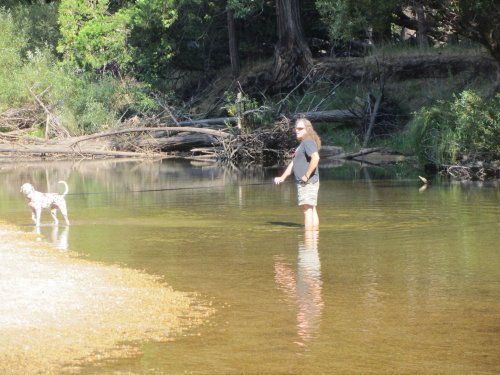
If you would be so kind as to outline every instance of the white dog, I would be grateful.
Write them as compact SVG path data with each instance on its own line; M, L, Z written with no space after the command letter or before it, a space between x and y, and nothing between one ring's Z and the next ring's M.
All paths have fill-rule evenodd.
M27 201L32 210L32 218L36 226L40 226L40 222L42 209L50 208L52 217L56 226L59 222L56 214L58 208L65 219L66 225L70 225L68 218L66 202L64 197L68 193L69 189L67 183L64 181L58 181L65 185L65 191L63 194L51 193L44 193L36 191L32 185L28 183L23 184L20 191L24 194Z

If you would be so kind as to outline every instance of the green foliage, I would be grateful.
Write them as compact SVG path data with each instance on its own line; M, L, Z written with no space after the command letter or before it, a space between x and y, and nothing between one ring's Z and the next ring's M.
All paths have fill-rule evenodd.
M367 38L366 31L371 30L375 33L384 33L389 26L391 16L393 11L400 2L399 0L316 0L316 6L324 24L327 25L331 39L336 40L349 41L355 38Z
M97 80L92 74L82 74L59 63L49 48L28 50L28 33L17 24L11 13L0 9L0 45L2 49L0 56L0 111L33 105L34 101L33 95L37 95L60 120L63 125L75 134L92 132L115 126L121 117L128 114L142 113L156 109L157 105L148 93L151 89L132 80L118 80L108 75L100 75Z
M437 29L454 30L464 36L480 43L487 49L500 65L500 37L498 20L500 17L500 4L498 0L450 0L446 1L436 0L423 0L422 5L429 9L432 9L433 17L436 21Z
M67 109L66 113L74 118L76 128L78 128L79 132L90 133L113 127L117 121L120 95L119 81L107 76L99 80L85 79L74 80L72 85L66 87L66 90L61 90L58 96L64 94L65 99L62 105Z
M315 126L315 128L321 136L323 144L331 144L342 148L347 151L353 151L361 148L362 143L362 139L359 133L356 129L352 129L351 127L337 126L331 124L327 124L323 125L320 124Z
M0 8L0 35L1 41L0 45L1 50L0 57L0 70L5 72L16 68L21 65L21 51L27 44L27 40L26 33L21 29L18 26L14 21L11 12Z
M498 94L490 100L484 100L475 93L471 91L465 91L451 104L451 111L456 117L456 132L462 146L462 152L469 155L485 153L493 153L500 154L500 94Z
M23 52L27 50L36 50L48 49L52 52L55 52L56 45L60 36L58 23L57 23L59 3L55 2L46 3L42 0L36 0L29 4L24 4L19 3L12 7L11 11L16 22L18 29L25 30L27 39L25 48Z
M59 20L62 37L58 46L58 51L63 54L66 61L89 70L101 68L107 65L114 64L125 70L131 60L127 46L127 40L130 21L130 13L125 9L110 15L108 11L108 1L89 2L78 0L63 0L60 5Z
M257 12L263 9L265 0L227 0L227 4L228 8L231 8L234 12L234 18L244 18Z
M98 69L110 64L117 64L121 70L126 70L130 60L130 55L127 49L127 27L129 20L127 12L118 12L112 16L99 19L100 18L93 19L88 22L81 28L79 33L74 42L73 49L75 53L74 58L80 65L87 69Z
M48 50L27 50L29 37L25 29L18 25L9 11L2 11L0 7L0 44L1 48L0 59L0 85L2 88L0 91L0 111L8 108L21 106L27 103L32 103L33 99L29 89L35 90L39 87L43 87L39 92L50 86L52 81L59 73L55 65L55 61Z
M171 0L141 0L129 6L128 12L130 16L130 28L128 42L128 46L129 52L132 57L131 65L135 75L140 79L147 82L160 85L165 76L165 71L174 55L174 38L171 31L172 26L177 19L178 11L175 6L175 2Z
M430 161L437 164L447 164L456 162L463 157L472 158L494 156L500 155L500 93L489 99L483 99L473 91L464 91L452 101L439 101L437 105L424 107L417 112L411 124L411 136L416 152L422 161Z

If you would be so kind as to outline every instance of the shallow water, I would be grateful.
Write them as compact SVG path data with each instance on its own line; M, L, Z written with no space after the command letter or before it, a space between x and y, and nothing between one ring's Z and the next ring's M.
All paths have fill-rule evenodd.
M348 166L323 168L319 200L320 230L305 233L292 182L276 187L270 183L277 169L237 172L208 165L177 162L90 161L79 163L22 163L1 168L0 217L30 232L34 230L18 187L27 180L43 191L58 191L57 181L64 178L71 187L67 199L72 227L51 227L49 214L44 212L40 237L60 248L80 252L92 260L123 265L163 277L176 290L198 293L218 310L209 324L171 342L142 344L143 356L85 367L81 373L105 373L122 372L144 374L367 374L408 373L423 374L500 373L500 189L494 186L460 185L437 181L423 192L417 176L388 178L383 172Z

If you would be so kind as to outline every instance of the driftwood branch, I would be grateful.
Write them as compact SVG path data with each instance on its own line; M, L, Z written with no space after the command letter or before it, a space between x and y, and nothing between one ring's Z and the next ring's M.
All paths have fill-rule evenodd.
M312 69L311 69L299 84L295 87L280 101L276 104L279 106L288 100L288 99L294 91L295 91L306 82L313 71Z
M379 147L375 147L377 148L366 148L362 149L357 152L346 154L342 157L345 159L353 159L376 152L383 150L383 148Z
M43 109L46 114L45 137L47 141L48 137L52 127L57 137L57 134L61 134L65 137L69 137L70 135L68 131L61 125L59 120L47 107L40 98L42 96L48 91L50 87L47 87L43 92L36 96L31 89L29 90L31 94L34 98L38 105Z

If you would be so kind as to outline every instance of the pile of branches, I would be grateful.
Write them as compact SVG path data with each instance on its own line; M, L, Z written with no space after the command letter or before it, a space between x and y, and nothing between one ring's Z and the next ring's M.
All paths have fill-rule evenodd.
M30 128L37 124L41 122L44 117L45 117L42 109L41 109L36 106L24 106L26 107L15 108L11 108L0 114L0 128L7 130L13 130Z
M446 176L448 176L456 180L473 180L479 180L483 181L489 179L496 179L500 178L500 160L489 162L475 162L462 165L446 165L441 167L440 173Z
M26 106L18 108L11 108L0 114L0 139L8 141L17 141L45 121L45 115L43 110L36 106Z
M0 114L0 140L12 142L16 142L22 139L28 138L32 133L37 131L43 127L44 130L46 140L55 138L62 139L67 138L71 135L61 123L58 117L54 112L53 107L44 103L41 98L46 93L48 88L39 95L35 95L31 89L30 92L38 105L28 105L17 108L11 108Z
M281 164L291 156L291 152L296 145L297 142L294 134L292 121L285 117L280 120L267 127L261 127L251 132L244 132L227 139L220 139L220 147L215 148L217 159L231 162L237 165L266 165Z

